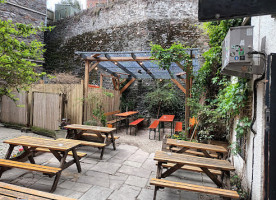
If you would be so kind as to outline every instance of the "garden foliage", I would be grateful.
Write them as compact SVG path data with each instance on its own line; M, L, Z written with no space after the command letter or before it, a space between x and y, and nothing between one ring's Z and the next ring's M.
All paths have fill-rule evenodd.
M28 40L29 38L34 36L40 31L44 31L52 28L38 27L34 27L31 25L22 24L18 23L14 24L11 20L7 21L0 20L0 83L0 96L6 95L14 100L15 99L11 92L14 89L20 90L21 89L27 89L29 85L35 82L41 78L45 73L40 73L36 70L40 65L33 61L43 61L44 44L43 44L35 39L31 40ZM5 2L1 0L0 3Z

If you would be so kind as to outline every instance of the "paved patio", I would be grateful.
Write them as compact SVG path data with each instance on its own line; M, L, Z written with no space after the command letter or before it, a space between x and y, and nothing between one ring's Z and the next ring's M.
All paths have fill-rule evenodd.
M156 150L151 148L146 147L150 144L142 145L143 142L140 141L140 148L133 145L122 143L127 138L132 138L137 141L139 138L155 145L159 145L158 150L161 146L161 141L146 140L148 133L146 129L139 131L138 136L123 136L124 132L122 131L118 134L123 138L118 140L116 152L109 146L105 151L103 160L99 160L100 152L98 149L89 147L81 147L79 151L87 153L87 156L81 159L82 173L78 174L75 164L63 171L62 176L59 182L57 190L53 193L83 200L104 200L108 199L113 200L130 200L135 199L144 200L153 199L153 187L148 184L151 177L155 177L156 169L155 161L153 160L154 154L145 150ZM53 182L53 178L49 178L40 173L30 172L18 169L12 169L3 174L1 181L44 191L49 191ZM157 199L161 200L178 200L182 199L189 200L196 200L200 199L209 200L215 200L221 197L197 193L182 191L165 188L158 191ZM181 181L208 186L216 187L207 176L197 173L182 171L176 171L173 176L167 178L170 180ZM45 153L35 158L37 164L43 164L56 167L58 163L52 154Z

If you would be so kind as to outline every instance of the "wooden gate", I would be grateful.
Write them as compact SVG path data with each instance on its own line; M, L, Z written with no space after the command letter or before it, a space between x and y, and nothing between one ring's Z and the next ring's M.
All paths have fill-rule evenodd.
M48 93L43 93L35 92L33 93L32 114L33 112L32 120L32 124L34 127L38 127L50 130L58 130L61 121L62 107L62 95L58 94Z

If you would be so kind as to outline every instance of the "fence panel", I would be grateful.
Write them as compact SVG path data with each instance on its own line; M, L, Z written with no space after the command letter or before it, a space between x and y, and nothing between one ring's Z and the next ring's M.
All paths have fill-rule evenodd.
M64 113L64 117L68 119L70 119L70 123L82 124L83 116L83 85L81 84L37 84L32 86L30 93L30 95L34 92L48 93L65 94ZM32 99L31 95L30 97L29 95L29 99ZM31 101L29 101L29 104L31 104Z
M1 120L2 122L18 124L25 125L29 124L28 123L28 106L27 108L28 97L26 92L24 92L18 93L16 92L14 93L18 99L19 100L15 102L10 99L6 96L3 96L2 98L1 111Z
M59 128L61 118L62 104L62 96L58 94L45 93L41 93L35 92L33 94L33 126L42 128L50 130L58 130Z
M102 106L104 113L119 110L120 103L120 99L121 95L119 91L114 90L110 90L102 88L88 88L88 97L86 100L87 104L88 105L84 108L87 109L86 116L84 116L84 121L91 120L92 118L92 114L93 110L100 106Z

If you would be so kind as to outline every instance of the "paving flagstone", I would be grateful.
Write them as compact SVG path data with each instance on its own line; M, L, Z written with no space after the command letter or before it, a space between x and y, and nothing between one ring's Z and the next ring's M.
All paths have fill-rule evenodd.
M89 153L88 155L80 160L82 172L78 173L75 165L73 165L63 171L56 190L54 193L65 196L82 200L153 200L154 187L149 184L150 178L156 178L156 162L153 160L155 149L151 152L146 152L145 148L139 148L135 146L127 144L120 144L120 139L126 135L120 135L117 146L117 150L113 150L112 146L108 146L105 151L103 160L99 159L100 151L96 148L81 147L77 151ZM1 181L44 191L49 192L54 179L37 172L31 172L19 169L11 169L2 174ZM166 188L158 190L157 195L157 200L220 200L221 198L217 196ZM166 179L171 180L209 186L216 187L208 177L200 173L178 170ZM50 153L44 153L34 158L37 163L56 167L60 164ZM148 141L148 130L143 131L139 130L139 136L131 136L127 135L126 138L137 141L142 137L143 141L152 142L153 146L157 145L161 146L161 142L154 140ZM12 130L13 137L16 137L16 131ZM8 138L5 135L1 135L2 140ZM125 134L125 130L123 130L118 134ZM18 136L22 134L19 130ZM4 130L8 132L9 128Z

